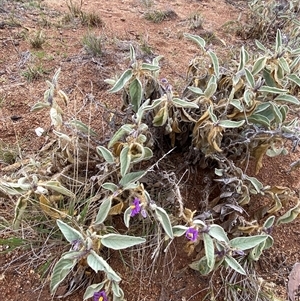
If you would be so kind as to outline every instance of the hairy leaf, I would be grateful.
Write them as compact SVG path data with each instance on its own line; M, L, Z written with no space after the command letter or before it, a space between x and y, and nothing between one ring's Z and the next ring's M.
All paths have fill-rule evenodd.
M97 153L104 158L107 163L112 164L114 163L114 157L112 153L106 148L102 146L97 146L96 149Z
M212 269L214 266L215 262L215 258L214 245L213 240L210 236L209 234L203 233L203 237L204 243L205 253L207 261L207 264L210 269Z
M199 46L200 46L201 49L204 49L206 44L205 40L202 38L196 35L188 34L189 33L184 33L184 37L194 42Z
M105 199L104 199L101 204L98 211L95 222L96 225L99 224L103 223L106 219L111 208L112 203L112 199L113 198L109 197Z
M173 232L171 223L169 217L167 213L164 209L160 207L156 207L155 210L156 216L159 221L161 224L166 233L169 237L169 238L173 239Z
M243 275L246 275L246 273L242 266L239 264L237 260L230 256L225 256L225 261L228 265L230 267L239 273Z
M108 248L112 249L117 250L125 249L145 242L147 241L144 238L132 236L117 234L110 233L112 234L107 234L102 237L101 239L101 243Z
M142 84L138 78L135 78L131 83L129 87L129 92L131 100L131 105L132 103L134 112L137 112L141 104L141 103L143 96L143 91Z
M88 299L93 297L94 293L101 291L101 290L103 287L105 283L104 280L103 282L95 284L93 284L87 287L87 288L84 294L83 299L84 300Z
M268 235L255 235L257 236L239 237L235 238L231 240L230 241L230 246L234 248L236 248L240 250L245 250L250 249L256 246L267 239Z
M57 222L56 220L58 226L63 234L67 241L71 243L74 241L80 239L78 240L84 241L84 237L83 236L80 232L68 225L62 221L58 219Z
M116 82L114 86L108 91L111 93L115 93L121 90L131 78L133 74L133 71L131 69L127 69L120 77Z

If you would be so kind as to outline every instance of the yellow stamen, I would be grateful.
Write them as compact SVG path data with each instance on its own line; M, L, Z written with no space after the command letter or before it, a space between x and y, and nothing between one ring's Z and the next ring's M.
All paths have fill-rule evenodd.
M130 207L131 209L135 209L137 207L135 205L131 205Z
M187 235L192 238L193 236L193 234L192 233L188 233Z
M103 301L105 299L101 296L98 301Z

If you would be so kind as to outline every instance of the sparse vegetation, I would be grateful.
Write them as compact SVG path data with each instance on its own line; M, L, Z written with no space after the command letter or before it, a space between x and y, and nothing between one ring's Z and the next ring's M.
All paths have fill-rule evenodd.
M43 99L32 106L31 112L48 111L50 121L45 132L41 127L35 130L38 136L42 135L47 143L28 159L22 161L16 169L10 169L20 154L20 149L0 140L0 163L5 165L5 175L0 180L0 197L4 197L11 203L13 218L1 220L0 229L3 234L0 243L9 247L8 252L30 246L33 253L35 269L46 279L50 279L50 291L55 297L60 286L66 287L58 298L64 298L81 289L85 290L83 299L125 301L126 297L121 275L113 266L112 258L116 254L122 258L127 271L143 265L155 269L171 247L177 248L176 240L181 240L180 247L184 244L185 256L193 255L188 266L202 276L211 276L207 298L218 301L217 293L224 300L270 301L279 299L265 281L256 274L256 265L265 251L271 248L274 242L273 229L295 220L300 213L300 199L293 189L280 183L271 186L256 176L265 167L263 161L297 150L300 140L299 121L294 112L299 109L300 71L300 49L297 43L298 23L294 19L288 39L283 28L274 27L269 33L255 36L266 42L254 41L255 47L242 46L224 66L215 51L208 45L215 36L184 33L183 38L197 46L194 53L189 52L190 60L183 77L174 72L164 77L160 76L162 56L155 56L148 42L148 36L140 37L139 45L132 43L126 56L127 60L116 77L106 79L110 94L121 93L124 111L111 110L107 104L99 104L103 118L105 137L100 137L89 121L84 123L75 111L70 113L71 100L59 85L59 77L63 71L58 67L51 80L46 81L47 86ZM197 203L197 212L191 205L192 201L185 198L183 179L190 180L193 171L202 176L205 188ZM94 57L104 55L105 38L89 31L82 37L82 44L87 53ZM102 21L96 15L82 13L82 0L78 6L70 0L67 4L70 12L69 17L79 19L85 26L100 26ZM33 81L50 72L33 60L19 65L28 67L22 74L29 81ZM158 23L174 16L175 12L150 10L143 15L147 20ZM203 19L198 11L188 19L188 29L202 29ZM31 44L34 49L42 48L40 33ZM217 275L222 279L221 287L215 287L211 279ZM34 56L39 60L45 59L46 51L37 51ZM248 28L242 26L246 38L250 38ZM254 169L253 174L248 174L250 161ZM141 1L148 7L152 6L152 1ZM277 11L289 12L285 5ZM291 164L291 169L299 166L298 161ZM85 55L84 58L97 63L95 59ZM253 6L260 4L254 0L249 4ZM184 88L180 90L179 81L184 83ZM257 210L257 198L261 201ZM193 181L191 186L200 184ZM148 55L140 55L139 50Z
M29 41L31 45L34 49L41 49L43 45L46 41L46 39L43 32L40 30L39 30L29 38Z
M104 47L104 38L100 36L96 36L94 33L90 32L89 32L85 34L82 40L82 43L84 47L87 52L88 53L94 56L99 56L103 55Z
M22 72L22 76L24 76L25 77L27 81L32 82L38 79L43 78L44 75L49 73L49 71L45 70L45 69L42 64L29 64L24 72Z

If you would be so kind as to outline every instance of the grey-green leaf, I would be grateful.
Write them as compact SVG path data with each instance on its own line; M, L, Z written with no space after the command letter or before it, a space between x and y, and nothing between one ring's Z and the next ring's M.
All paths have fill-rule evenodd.
M122 178L119 183L121 186L125 187L127 184L136 182L137 181L144 176L147 172L148 171L140 171L136 172L132 172L127 174L123 177Z
M208 53L212 61L214 69L215 74L218 79L219 77L219 62L217 57L215 53L211 51L208 51Z
M221 226L214 224L209 226L209 235L213 237L214 238L219 241L228 243L229 241L229 240L225 231Z
M257 74L265 67L267 61L267 57L262 57L258 58L254 64L252 71L252 75L256 75Z
M180 225L175 225L177 226L174 226L173 225L172 230L174 237L179 237L185 234L188 229L188 227Z
M172 101L175 107L192 108L198 109L198 105L192 102L183 100L184 99L174 98L173 97Z
M103 282L95 284L93 284L87 287L87 288L84 294L83 299L84 300L89 299L87 298L92 298L94 294L95 293L101 291L101 290L103 287L105 283L104 280Z
M196 35L188 34L189 33L184 33L184 37L194 42L203 49L205 48L206 43L204 39Z
M129 169L131 161L131 157L129 151L129 147L127 146L123 148L120 154L120 163L121 165L120 172L123 178L126 175Z
M103 188L109 190L114 193L114 192L118 190L118 186L116 184L109 182L105 182L107 183L103 183L102 186Z
M97 273L99 271L104 271L106 274L109 280L117 281L117 282L121 281L121 279L116 273L109 265L106 261L93 250L91 250L89 255L87 257L87 262L90 267Z
M51 276L50 287L51 294L52 293L56 290L60 283L62 283L62 282L71 271L75 265L76 265L77 261L76 259L66 258L62 257L55 265ZM80 252L76 252L74 253L78 253Z
M243 251L249 249L253 248L259 244L267 239L268 235L255 235L257 236L239 237L235 238L230 241L230 246L234 248L236 248Z
M60 182L55 180L49 180L51 181L43 182L39 182L38 185L44 187L48 189L51 189L62 194L70 197L74 197L75 196L71 191L66 188L62 186Z
M229 266L233 269L239 273L243 275L246 275L246 273L242 266L232 257L230 256L225 256L225 261L228 265Z
M127 248L143 243L147 242L144 238L132 236L117 234L110 233L105 235L101 238L101 243L108 248L116 250L126 249Z
M97 153L104 158L107 163L112 164L114 163L114 157L112 153L106 148L102 146L97 146L96 149Z
M268 93L279 94L283 94L289 91L287 91L287 90L274 87L267 86L263 86L257 91L262 92Z
M131 69L127 69L120 77L116 82L114 86L108 91L111 93L115 93L121 90L131 78L133 74L133 71Z
M280 95L275 98L274 101L280 101L289 103L299 105L300 103L298 99L294 96L286 94L282 94L284 95Z
M125 210L123 218L124 219L124 223L127 228L129 228L129 224L131 215L131 208L129 207Z
M210 236L209 234L203 233L203 237L204 243L205 253L207 261L207 264L210 269L212 269L214 266L215 262L214 245L213 240Z
M160 207L156 207L155 210L156 216L159 221L161 224L166 233L169 237L169 238L173 239L174 235L173 234L172 226L168 215L164 209Z
M96 218L95 223L96 225L99 224L103 223L106 219L111 208L112 202L112 198L110 197L105 199L104 199L99 208Z
M245 123L245 120L236 121L228 120L220 120L218 123L219 126L226 128L237 128L241 126Z
M159 66L146 63L143 63L141 67L141 69L151 71L156 71L160 69L160 68Z
M56 221L59 228L68 242L72 243L74 241L79 239L79 240L83 241L84 239L83 235L78 231L65 223L62 221L58 219Z
M143 90L142 85L139 79L137 78L135 78L131 83L129 87L129 92L131 100L131 105L132 103L134 112L137 112L141 104L141 103L143 96Z

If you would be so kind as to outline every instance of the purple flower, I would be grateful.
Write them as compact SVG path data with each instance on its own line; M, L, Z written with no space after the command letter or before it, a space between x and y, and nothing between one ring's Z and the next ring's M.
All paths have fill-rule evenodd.
M130 206L131 210L131 212L130 216L132 217L140 213L141 209L140 202L139 198L135 198L132 205Z
M93 301L108 301L105 291L101 291L99 292L95 292L93 296Z
M188 228L185 234L186 238L194 242L197 240L198 236L198 230L192 227L191 227L189 228Z

